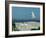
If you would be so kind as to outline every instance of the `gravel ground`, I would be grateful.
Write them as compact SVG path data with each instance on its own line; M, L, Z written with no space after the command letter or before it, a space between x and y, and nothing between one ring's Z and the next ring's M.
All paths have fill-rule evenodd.
M15 29L19 31L23 31L34 30L32 29L38 30L40 27L40 22L18 22L20 23L17 22L15 23L16 27Z

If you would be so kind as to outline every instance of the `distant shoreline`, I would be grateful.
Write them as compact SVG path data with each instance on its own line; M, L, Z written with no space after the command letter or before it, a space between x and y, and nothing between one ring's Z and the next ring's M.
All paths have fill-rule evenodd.
M40 22L40 20L15 20L15 22Z

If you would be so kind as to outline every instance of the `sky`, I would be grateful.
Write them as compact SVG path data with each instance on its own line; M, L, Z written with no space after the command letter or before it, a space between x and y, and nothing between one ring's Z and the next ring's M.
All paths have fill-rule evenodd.
M40 8L33 8L33 7L12 7L12 19L16 19L16 20L40 20ZM33 15L32 15L32 12L33 12ZM32 16L34 16L32 17ZM33 17L34 17L34 18Z

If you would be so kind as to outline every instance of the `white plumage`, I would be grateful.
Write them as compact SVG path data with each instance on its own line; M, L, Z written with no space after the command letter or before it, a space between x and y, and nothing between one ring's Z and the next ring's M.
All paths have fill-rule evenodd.
M33 11L32 14L32 18L35 18L35 15Z

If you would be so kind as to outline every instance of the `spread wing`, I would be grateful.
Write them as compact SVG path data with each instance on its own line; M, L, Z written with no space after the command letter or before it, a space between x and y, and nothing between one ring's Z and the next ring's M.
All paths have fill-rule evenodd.
M36 17L33 11L32 13L32 18L35 18Z

